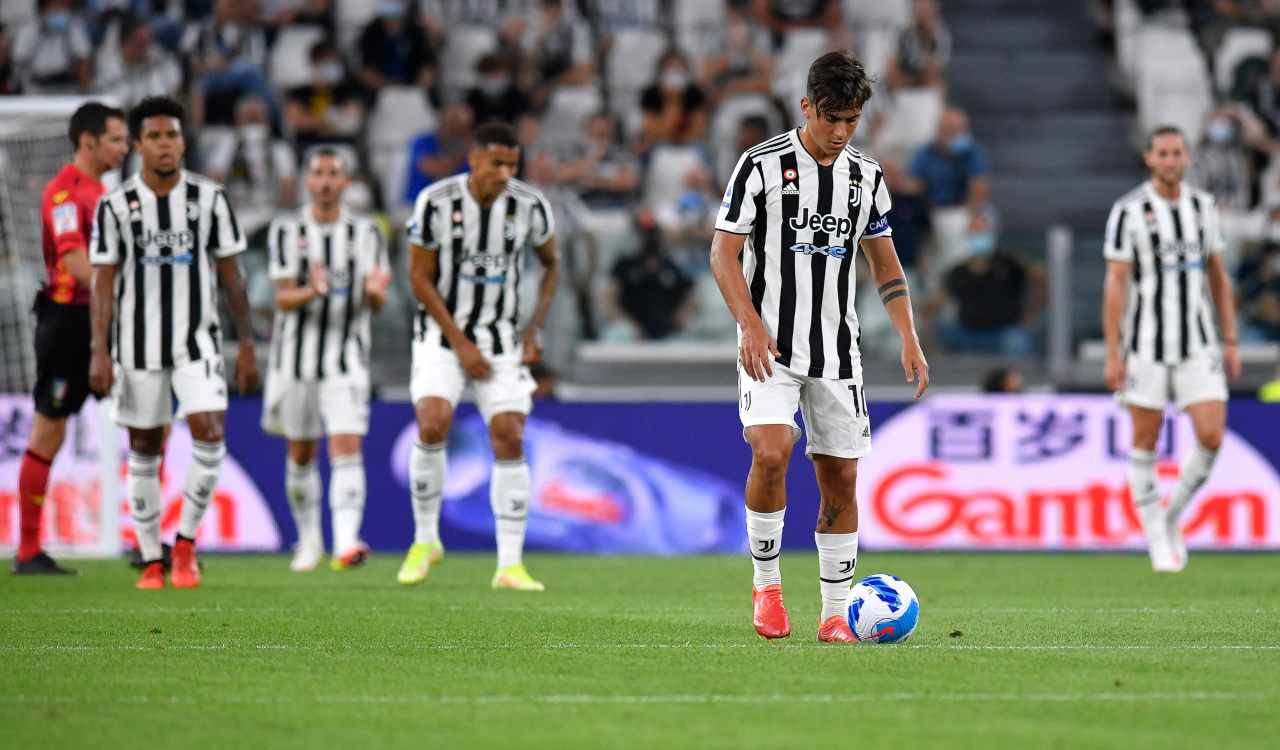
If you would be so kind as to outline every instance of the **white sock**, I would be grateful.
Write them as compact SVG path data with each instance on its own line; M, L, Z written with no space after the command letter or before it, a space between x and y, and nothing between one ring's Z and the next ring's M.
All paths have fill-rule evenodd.
M497 552L497 567L501 569L521 563L529 502L531 482L528 466L523 458L510 461L495 461L491 474L490 493L491 507L495 517Z
M784 522L785 509L774 512L762 513L747 509L746 514L747 533L754 570L753 583L756 590L768 585L781 584L780 564L781 540Z
M429 445L416 441L412 451L410 466L411 498L415 523L415 543L433 543L439 540L438 526L447 466L446 452L444 443Z
M858 546L858 532L838 534L815 533L815 541L818 551L822 605L821 621L825 622L829 617L836 615L847 615L848 595L854 581Z
M1148 543L1149 555L1154 566L1163 566L1171 564L1171 551L1166 546L1165 515L1160 507L1159 498L1159 489L1155 469L1155 452L1132 448L1130 455L1128 478L1132 500Z
M352 549L358 544L366 493L365 474L361 454L335 457L332 461L329 496L332 515L333 535L333 549L335 554L342 554Z
M322 491L320 477L315 461L304 465L288 460L286 466L286 494L298 532L299 543L317 549L323 549L319 500Z
M189 468L184 489L181 515L178 534L189 539L195 539L200 522L206 511L218 481L223 460L226 454L225 443L221 441L212 443L192 440L192 461Z
M1198 444L1181 468L1180 475L1169 505L1168 517L1178 519L1195 494L1207 479L1217 456L1217 451L1211 451Z
M159 470L162 457L141 454L129 451L126 490L129 498L135 533L143 562L160 561L163 555L160 537L160 517L162 513Z

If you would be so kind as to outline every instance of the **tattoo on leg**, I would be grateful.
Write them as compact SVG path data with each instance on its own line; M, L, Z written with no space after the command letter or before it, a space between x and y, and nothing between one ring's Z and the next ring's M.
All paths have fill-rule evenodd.
M823 514L822 522L825 527L829 528L835 525L840 515L843 511L844 507L833 504L826 504L823 509Z

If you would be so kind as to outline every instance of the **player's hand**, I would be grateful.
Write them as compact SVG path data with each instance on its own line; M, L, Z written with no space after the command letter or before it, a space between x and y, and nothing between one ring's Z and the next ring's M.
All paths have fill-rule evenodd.
M385 294L391 280L390 272L384 269L378 268L371 271L366 277L364 285L365 294L370 297L385 298Z
M315 291L317 295L323 296L328 294L329 288L327 271L322 264L316 263L310 266L308 277L309 286Z
M1104 377L1108 389L1114 392L1121 390L1125 379L1125 363L1122 355L1117 351L1108 351L1105 362Z
M464 338L456 348L457 355L464 370L471 378L481 380L487 379L491 372L491 365L474 343Z
M242 342L238 351L235 367L235 379L238 392L243 395L254 392L258 388L259 375L254 347L251 342Z
M762 383L772 377L773 372L772 365L774 357L781 356L776 343L768 334L762 322L758 321L743 328L739 354L739 360L749 377Z
M1240 377L1242 370L1242 363L1240 357L1238 343L1231 342L1224 345L1223 350L1223 361L1228 378L1234 380Z
M104 398L108 396L111 390L113 382L113 371L110 359L106 351L91 354L89 374L90 390L100 398Z
M530 326L524 333L522 339L522 363L527 365L535 363L540 360L542 352L541 335L540 329Z
M904 371L906 382L917 384L914 400L919 400L927 389L930 381L929 374L929 367L918 340L913 340L903 346L901 361Z

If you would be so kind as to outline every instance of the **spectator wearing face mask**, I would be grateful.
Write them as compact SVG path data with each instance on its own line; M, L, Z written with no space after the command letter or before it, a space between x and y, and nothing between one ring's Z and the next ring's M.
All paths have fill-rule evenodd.
M472 128L476 120L469 106L462 102L454 102L445 107L438 130L424 133L413 140L409 146L410 152L409 175L402 198L407 204L412 204L421 190L436 181L454 174L459 174L468 171L467 153L470 149Z
M901 176L899 191L907 195L920 196L927 202L933 232L934 254L932 261L936 269L946 268L968 253L968 235L990 230L989 192L989 164L985 150L973 139L966 114L958 108L950 107L943 110L936 139L918 150L911 161L906 175Z
M654 81L640 93L640 103L643 115L641 133L636 149L643 154L659 143L676 144L696 143L701 141L707 126L707 95L694 77L688 60L683 53L673 48L662 55L656 68Z
M72 14L72 0L40 0L37 4L38 16L17 31L12 48L13 66L25 94L69 94L87 90L91 79L89 59L92 53L91 41L81 20Z
M233 129L209 128L202 136L200 143L206 172L210 178L224 185L243 233L248 236L267 226L277 210L294 207L297 165L292 148L282 139L273 134L266 103L257 97L242 97L236 106Z
M612 283L605 308L613 319L603 335L608 340L624 340L631 339L656 340L665 338L685 328L689 322L692 302L693 280L670 257L655 217L648 210L636 214L635 227L642 241L636 253L618 259L611 272Z
M357 76L361 83L372 93L386 85L420 85L424 83L423 77L434 73L435 55L429 43L427 33L411 13L407 13L405 4L400 0L379 0L375 17L364 29L358 41L359 56L361 63Z
M150 19L140 16L126 15L120 20L118 53L100 59L95 87L97 93L113 97L123 109L129 109L148 96L172 96L178 92L182 82L181 67L175 58L154 41Z
M363 94L351 78L333 40L326 38L315 43L310 50L312 83L289 90L286 98L285 119L293 134L299 160L310 148L322 144L339 144L354 145L364 120L364 105Z
M899 36L897 52L889 61L888 78L894 88L930 87L941 85L944 71L950 55L951 41L936 0L914 0L912 22Z
M477 76L477 84L466 92L466 102L471 108L476 121L481 123L493 120L504 122L515 122L531 108L528 96L516 86L512 73L504 57L494 54L489 54L481 57L476 66Z

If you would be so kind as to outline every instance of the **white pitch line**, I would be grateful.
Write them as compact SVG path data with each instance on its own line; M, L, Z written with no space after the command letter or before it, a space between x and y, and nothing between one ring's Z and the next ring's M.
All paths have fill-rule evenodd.
M131 615L138 614L185 615L202 614L281 614L402 613L408 615L417 614L417 608L407 605L403 607L337 607L309 606L293 608L273 607L224 607L184 608L144 607L43 609L39 608L0 608L0 616L82 615L109 614ZM1104 616L1132 614L1143 615L1181 615L1192 614L1221 615L1222 609L1200 608L1065 608L1059 607L1037 608L930 607L926 611L933 614L964 615L975 617L993 614L1070 614ZM513 607L489 607L486 611L528 611L592 615L591 611L575 607L552 607L532 606L523 608ZM1280 614L1280 609L1260 609L1231 610L1237 615ZM669 610L660 614L664 617L687 615L711 615L703 610ZM610 612L612 616L644 616L653 614L652 610L624 610ZM473 612L476 608L471 606L450 605L436 609ZM730 611L719 607L717 611Z
M707 650L743 649L774 650L830 650L830 645L805 642L767 644L761 643L608 643L509 644L423 643L362 644L356 647L345 643L292 644L235 642L210 644L170 643L159 642L152 644L0 644L0 652L57 653L63 652L126 651L130 652L191 650L196 651L339 651L376 652L391 650L437 651L516 651ZM1280 644L1048 644L1022 645L998 644L911 643L877 646L876 651L907 651L930 650L959 651L1074 651L1083 652L1138 651L1164 652L1263 651L1280 651ZM874 644L864 644L861 649L869 648Z
M466 695L371 695L243 697L220 695L200 696L112 696L103 698L83 696L10 694L0 696L0 704L62 704L91 705L96 704L155 705L281 705L285 704L360 705L480 705L505 704L584 705L741 704L803 703L823 704L907 702L934 703L1008 702L1013 703L1121 702L1137 703L1150 702L1256 701L1271 700L1276 696L1259 692L1189 692L1137 693L1133 692L947 693L916 692L831 694L827 693L775 693L753 694L714 693L698 694L550 694L528 695L494 694Z

